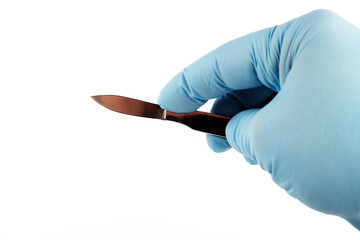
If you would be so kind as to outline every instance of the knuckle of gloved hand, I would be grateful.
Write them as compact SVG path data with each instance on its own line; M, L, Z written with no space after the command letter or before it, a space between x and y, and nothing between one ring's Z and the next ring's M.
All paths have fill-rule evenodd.
M321 31L327 31L333 34L333 30L338 29L339 27L338 23L339 21L343 21L341 17L340 17L335 13L329 10L325 9L318 9L307 14L306 16L306 20L309 20L312 26L317 29Z

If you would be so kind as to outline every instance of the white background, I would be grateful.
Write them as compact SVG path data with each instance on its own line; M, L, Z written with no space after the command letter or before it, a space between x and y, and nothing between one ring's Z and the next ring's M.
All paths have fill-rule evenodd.
M360 27L358 1L338 1L334 3L328 1L114 1L0 1L0 105L0 239L215 239L360 239L358 231L341 218L326 215L309 209L273 183L270 176L259 167L247 164L241 155L232 150L222 154L215 154L206 146L205 135L174 123L132 117L109 111L92 101L90 96L97 94L117 94L154 102L163 86L180 70L219 45L250 32L282 23L318 8L329 8ZM210 110L207 104L202 110Z

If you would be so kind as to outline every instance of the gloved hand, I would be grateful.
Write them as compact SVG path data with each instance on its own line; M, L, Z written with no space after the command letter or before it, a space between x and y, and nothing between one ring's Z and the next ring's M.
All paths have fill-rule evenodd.
M163 109L176 112L193 112L209 99L217 98L212 109L213 113L234 116L226 128L226 139L207 135L208 145L216 152L223 152L231 147L242 153L247 161L252 164L258 164L271 174L273 180L291 195L310 207L322 212L340 216L348 221L360 230L360 30L330 11L324 10L317 10L281 25L262 30L231 41L216 49L186 68L172 79L161 92L158 102ZM275 91L279 93L267 105L263 105Z

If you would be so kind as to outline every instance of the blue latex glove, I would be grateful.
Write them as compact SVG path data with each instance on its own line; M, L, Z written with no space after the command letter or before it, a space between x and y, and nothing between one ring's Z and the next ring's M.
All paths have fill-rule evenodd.
M259 31L231 41L216 49L186 68L172 79L161 92L158 101L162 108L176 112L193 112L209 99L216 98L212 112L233 117L226 129L227 140L207 135L208 145L216 152L223 152L231 147L242 153L247 161L252 164L258 164L271 174L273 180L288 193L313 209L329 214L338 215L360 229L360 30L330 11L324 10L317 10L281 25ZM278 92L275 98L263 108L262 106L273 92Z

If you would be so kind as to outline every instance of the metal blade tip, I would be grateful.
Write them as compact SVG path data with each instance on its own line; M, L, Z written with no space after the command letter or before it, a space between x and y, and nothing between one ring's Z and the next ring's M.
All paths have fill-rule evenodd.
M94 101L99 102L99 101L101 97L102 96L97 95L99 96L91 96L91 97Z

